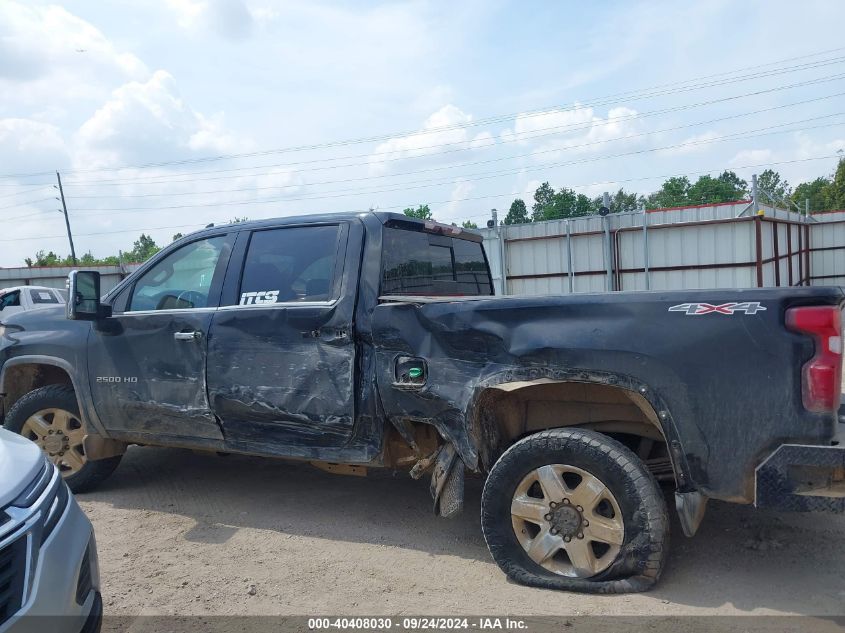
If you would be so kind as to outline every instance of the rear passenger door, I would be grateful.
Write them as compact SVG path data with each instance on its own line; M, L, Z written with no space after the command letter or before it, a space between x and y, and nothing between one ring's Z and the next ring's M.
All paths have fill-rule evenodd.
M355 345L351 331L356 289L354 281L357 277L357 261L347 251L350 223L332 223L264 229L242 233L238 249L244 253L242 266L226 279L224 304L213 316L209 339L207 381L212 409L221 423L227 444L236 449L306 457L313 448L342 446L350 439L354 420Z

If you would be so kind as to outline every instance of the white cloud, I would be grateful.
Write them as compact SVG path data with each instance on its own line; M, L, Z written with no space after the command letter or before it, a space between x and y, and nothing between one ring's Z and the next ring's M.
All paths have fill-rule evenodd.
M737 153L733 158L728 161L728 166L734 167L736 166L764 164L773 161L774 152L770 149L754 149L750 150L743 150Z
M818 140L804 132L798 132L794 137L798 147L796 153L799 159L831 155L835 155L839 152L845 153L845 137L841 137L828 140Z
M457 212L462 208L467 208L467 203L464 199L468 198L475 188L474 183L464 180L456 180L451 190L450 201L446 204L442 213L434 212L435 218L440 221L450 221L461 222L464 218L457 216Z
M16 2L0 2L0 89L5 94L0 108L7 109L13 104L23 104L41 107L60 98L65 101L77 98L95 98L102 93L103 84L109 81L142 78L149 72L143 62L133 54L119 50L94 26L58 6L32 6Z
M701 152L705 152L714 144L709 141L719 138L719 134L713 131L706 131L706 132L688 137L675 143L671 143L672 147L658 151L658 154L665 156L676 156L687 155Z
M518 146L533 147L533 158L539 161L548 162L560 160L564 154L593 153L613 152L606 144L610 141L629 142L635 140L627 138L635 135L640 128L636 110L625 107L618 107L610 109L605 117L598 115L592 107L586 107L576 103L572 108L557 110L539 114L523 113L516 116L512 127L503 131L500 136L503 141L515 142Z
M232 152L244 147L235 137L223 130L223 116L206 117L190 108L180 96L174 79L167 71L158 70L145 82L130 82L116 89L109 100L82 125L76 135L79 162L90 167L98 167L153 162L190 156L194 152Z
M244 39L252 33L254 26L254 19L257 18L264 22L278 17L278 11L264 7L250 10L241 0L167 0L167 5L176 16L178 24L183 28L189 30L209 30L223 37L234 40Z
M378 145L369 159L372 172L384 172L387 168L388 162L393 163L399 159L427 156L448 150L467 148L477 148L490 143L494 138L489 132L485 131L473 134L471 128L465 126L473 121L473 117L452 104L447 104L429 116L424 122L420 130L409 135L392 138Z
M0 119L0 165L14 165L15 173L24 173L44 171L46 165L61 167L69 163L67 148L57 126L36 120L19 118Z

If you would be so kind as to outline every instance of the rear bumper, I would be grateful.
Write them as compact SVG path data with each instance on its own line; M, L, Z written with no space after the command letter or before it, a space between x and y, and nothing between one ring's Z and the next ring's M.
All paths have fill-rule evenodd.
M756 470L755 506L786 511L821 511L841 513L845 512L845 445L841 444L834 446L821 446L788 444L780 445Z

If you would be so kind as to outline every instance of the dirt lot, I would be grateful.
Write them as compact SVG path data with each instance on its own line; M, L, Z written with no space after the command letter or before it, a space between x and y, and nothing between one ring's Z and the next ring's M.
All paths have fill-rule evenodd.
M370 480L339 476L275 460L237 456L219 457L171 449L131 448L116 473L96 492L78 497L96 527L107 615L169 614L394 614L523 614L749 614L754 613L845 614L845 516L781 515L713 502L698 537L686 539L674 522L672 556L659 587L649 593L623 596L588 596L524 588L507 581L489 557L479 527L480 480L469 483L466 512L454 521L433 517L427 482L382 476Z

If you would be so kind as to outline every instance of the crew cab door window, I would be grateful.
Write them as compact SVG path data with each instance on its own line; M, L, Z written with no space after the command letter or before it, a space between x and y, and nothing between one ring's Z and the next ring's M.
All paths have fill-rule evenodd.
M216 306L222 272L220 264L225 264L225 258L221 258L226 240L226 236L217 236L190 243L178 249L157 263L140 277L135 284L128 311L139 311L189 309Z
M240 305L261 305L277 303L327 301L337 296L335 286L339 231L339 225L296 227L257 231L251 237L243 270L239 298Z

